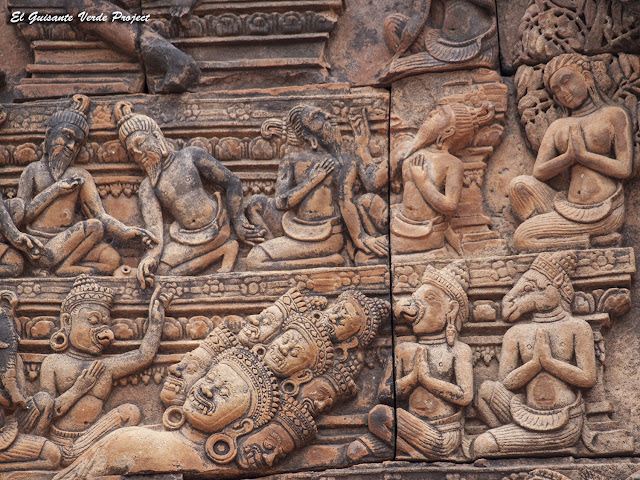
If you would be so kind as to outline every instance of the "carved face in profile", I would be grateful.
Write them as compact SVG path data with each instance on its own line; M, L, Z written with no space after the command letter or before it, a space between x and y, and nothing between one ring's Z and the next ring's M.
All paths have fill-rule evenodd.
M66 170L74 161L84 141L84 131L77 126L71 123L61 123L52 128L47 131L45 139L45 149L47 156L50 171L53 178L57 181Z
M237 460L239 465L243 468L258 468L270 467L286 456L290 452L294 450L295 446L293 440L287 431L278 422L271 422L261 429L245 438L239 446Z
M303 116L302 117L302 123L309 133L315 136L322 144L326 146L339 144L341 140L341 135L337 124L330 114L318 108L312 107L307 107Z
M94 355L100 354L104 348L111 344L114 339L114 335L109 326L110 320L110 312L108 308L101 304L85 302L81 306L74 308L71 314L65 312L61 314L61 321L62 325L68 328L70 345L77 350Z
M295 328L289 328L272 342L267 349L263 361L272 371L278 378L285 378L314 364L318 353L316 345Z
M421 145L414 146L414 151L432 144L437 140L440 135L447 137L452 135L455 131L455 129L452 125L454 118L451 108L445 105L438 106L430 112L420 128L424 135L421 139Z
M161 172L162 162L162 158L167 155L167 149L164 137L159 130L152 131L136 131L126 139L126 148L133 160L143 168L151 179L154 186Z
M412 295L410 299L405 299L397 302L395 314L403 318L411 323L414 334L419 335L430 334L444 331L447 321L447 317L457 315L459 306L456 301L452 301L448 295L440 288L431 284L424 284Z
M302 386L300 392L300 398L304 404L306 404L310 413L314 416L327 412L332 408L337 396L337 393L334 386L326 379L321 376L315 378L308 383Z
M359 333L366 325L366 316L355 298L351 297L347 298L334 304L325 311L325 315L327 319L327 328L333 342L342 342Z
M527 270L520 278L511 290L503 297L502 306L502 315L505 321L513 322L517 320L524 314L530 312L548 312L560 305L562 298L560 292L545 275L535 270Z
M161 393L161 398L165 406L174 405L181 405L186 398L186 394L196 381L202 377L206 370L206 358L202 358L205 355L203 351L197 349L184 355L180 362L169 367L168 374L163 386Z
M275 306L271 306L256 315L248 316L245 324L237 335L238 340L243 344L249 346L249 345L264 344L268 343L278 331L281 326L284 319L280 310Z
M211 433L219 431L248 412L256 394L252 389L250 380L236 367L232 364L221 362L211 367L205 376L196 382L189 391L183 407L183 412L187 421L196 428L207 433Z
M552 76L549 83L549 88L559 103L565 107L572 110L581 106L589 96L588 87L586 80L579 72L572 68L564 66L558 69Z

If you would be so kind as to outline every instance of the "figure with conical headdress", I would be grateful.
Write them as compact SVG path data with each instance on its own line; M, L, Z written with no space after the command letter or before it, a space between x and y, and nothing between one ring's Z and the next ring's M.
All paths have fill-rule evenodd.
M470 278L465 262L457 262L439 270L427 265L423 275L422 284L409 298L399 300L395 307L395 316L409 322L417 341L399 342L394 349L397 408L380 404L369 413L369 426L371 433L358 438L348 447L347 454L353 461L370 455L377 456L386 453L395 440L397 452L404 458L423 459L440 459L452 455L461 445L463 425L463 408L472 402L473 395L473 369L471 348L456 337L469 315L469 304L466 292ZM394 440L394 412L397 425L397 435Z
M8 202L12 216L17 226L44 244L43 252L31 261L37 266L61 276L76 276L84 273L110 275L120 264L120 255L113 247L102 241L107 234L123 241L136 240L145 245L152 245L155 238L144 229L126 225L106 213L92 176L85 170L73 165L89 132L88 118L89 98L83 95L74 95L70 107L56 112L50 118L44 140L44 157L39 161L28 165L21 174L16 199Z
M62 465L67 465L87 450L98 440L114 430L129 425L135 425L140 421L141 415L139 407L133 404L120 405L103 415L103 407L112 390L113 382L144 369L150 365L158 349L164 322L164 314L171 298L158 287L151 298L148 325L144 336L138 349L116 355L101 356L102 352L114 341L114 334L110 327L110 313L115 294L111 289L100 285L91 276L83 275L77 278L60 308L60 329L51 336L50 343L55 353L46 357L42 363L40 375L40 388L54 398L49 438L62 449Z
M581 438L585 416L585 403L581 390L592 387L596 381L596 366L593 331L585 320L572 316L570 307L574 294L571 278L577 267L577 256L571 252L542 252L533 262L530 267L503 298L501 311L504 321L514 322L531 313L531 323L517 324L510 328L503 337L499 366L498 381L484 381L478 391L477 409L480 418L491 428L474 439L468 453L471 458L490 456L545 452L574 446Z

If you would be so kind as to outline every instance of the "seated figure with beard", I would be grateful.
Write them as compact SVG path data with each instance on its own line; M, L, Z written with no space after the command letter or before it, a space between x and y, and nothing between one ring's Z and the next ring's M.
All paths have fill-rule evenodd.
M49 270L60 276L75 276L83 273L94 274L111 274L120 265L120 256L116 250L102 241L106 233L122 240L138 240L148 247L155 242L155 238L146 230L125 225L105 212L93 178L86 170L73 165L88 134L89 128L86 114L89 107L89 98L83 95L74 95L71 108L55 112L50 119L44 140L44 157L39 161L28 165L21 174L16 198L6 202L17 227L21 228L44 245L43 252L31 259L36 266ZM83 212L87 218L82 220L78 212Z
M100 441L75 463L57 475L56 480L84 479L107 475L164 472L198 471L212 474L233 472L237 467L228 464L233 461L238 452L238 439L267 424L278 414L280 419L276 422L285 430L295 432L304 421L303 427L315 434L315 425L304 409L296 405L278 409L280 398L276 380L266 365L248 350L235 346L216 356L206 373L189 390L181 407L183 414L180 422L168 425L161 431L140 427L131 427L117 430Z
M286 132L287 143L294 148L301 149L308 144L312 151L297 151L288 153L282 160L278 168L275 198L268 198L263 195L253 196L247 208L247 215L253 223L264 229L266 241L251 250L247 258L247 267L256 270L343 266L345 261L342 251L345 246L345 226L356 250L364 253L355 257L367 263L374 257L385 258L388 254L388 241L386 235L371 236L364 227L362 218L364 205L355 199L354 187L359 175L359 162L344 151L343 141L340 130L330 114L316 107L308 106L297 106L290 110L280 128ZM386 224L386 209L377 206L381 200L371 203L369 210L370 215L378 208L378 219L373 223Z
M99 358L102 352L115 338L110 326L110 314L114 293L111 289L98 285L90 276L82 275L75 282L73 287L61 305L60 330L52 335L50 342L55 354L47 356L42 363L40 377L40 388L54 398L52 412L45 412L43 416L50 414L49 438L62 449L62 465L68 465L100 439L112 431L121 427L139 423L141 415L139 408L132 404L121 405L103 415L103 408L112 389L114 381L145 369L150 365L158 349L164 322L164 313L171 299L157 288L151 299L148 326L139 348L122 354Z
M158 125L153 119L145 115L133 113L131 103L119 102L115 108L119 137L131 158L146 172L147 176L140 185L139 196L141 211L145 224L158 239L158 244L146 252L138 267L138 280L143 288L148 284L152 285L154 272L160 275L195 275L221 259L221 265L217 272L228 272L232 270L238 254L239 244L232 235L231 225L238 239L250 245L263 241L262 232L248 222L242 210L243 193L240 179L203 149L191 146L176 152L170 147ZM165 237L163 217L163 211L169 214L173 221ZM205 190L203 178L216 190L211 194Z

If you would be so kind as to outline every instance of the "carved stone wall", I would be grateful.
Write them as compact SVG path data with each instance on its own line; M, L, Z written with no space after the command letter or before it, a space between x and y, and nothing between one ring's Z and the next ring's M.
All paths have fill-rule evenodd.
M0 236L0 477L10 479L190 479L194 478L539 480L636 479L640 446L636 249L640 225L637 171L640 160L640 11L633 0L485 0L289 0L0 0L0 58Z

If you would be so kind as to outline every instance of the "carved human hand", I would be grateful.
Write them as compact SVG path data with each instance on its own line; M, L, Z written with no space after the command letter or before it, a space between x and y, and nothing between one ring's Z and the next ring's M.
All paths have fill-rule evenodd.
M356 245L366 253L373 253L380 257L384 257L388 256L389 250L389 245L387 237L385 236L374 237L369 235L364 234L360 240L360 245Z
M310 169L308 174L309 180L317 184L321 182L328 175L335 169L335 163L331 157L325 157L324 159L314 164L312 168Z
M174 296L174 292L163 290L159 284L155 290L151 298L150 305L151 303L151 313L150 318L152 322L159 323L164 321L164 314L169 307Z
M122 239L127 240L138 240L144 245L148 248L150 248L159 243L158 239L152 233L147 230L137 227L130 227L123 231Z
M553 358L550 346L550 342L549 333L547 329L543 328L538 328L536 331L536 338L534 348L534 357L538 356L537 357L542 367L545 368L548 361L553 359Z
M174 0L173 4L170 9L170 15L175 18L182 18L188 15L198 2L198 0Z
M354 134L354 140L357 148L368 148L371 137L370 127L367 116L367 110L363 108L361 114L352 116L349 117L349 121Z
M264 236L266 233L265 229L260 229L254 225L249 222L246 218L242 218L235 226L235 230L238 237L241 241L251 246L264 242Z
M20 233L17 237L9 239L12 245L23 252L28 256L30 260L35 260L41 257L43 253L44 247L42 243L36 238L28 234Z
M570 147L573 153L574 161L577 161L583 157L588 151L586 147L582 131L579 125L575 124L570 126L569 130L568 151Z
M139 264L137 271L137 278L139 282L142 289L145 289L147 285L151 287L154 285L154 272L157 267L157 260L153 257L149 256L142 259Z
M420 181L424 181L430 178L429 171L429 164L422 155L411 158L410 163L410 171L413 178Z
M67 193L72 191L80 187L84 184L84 178L78 175L73 175L68 178L63 179L57 182L58 187L62 193Z
M422 358L418 359L417 357L417 365L418 379L419 383L423 384L429 381L430 377L431 379L429 364L429 354L427 349L422 350Z
M99 378L105 370L105 366L103 362L99 360L94 360L88 369L84 369L81 374L76 380L73 387L77 388L82 395L86 394L95 384Z

